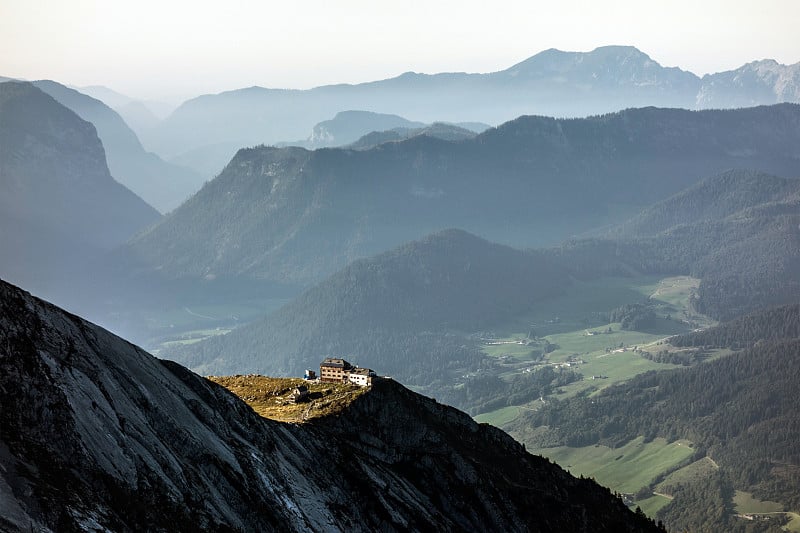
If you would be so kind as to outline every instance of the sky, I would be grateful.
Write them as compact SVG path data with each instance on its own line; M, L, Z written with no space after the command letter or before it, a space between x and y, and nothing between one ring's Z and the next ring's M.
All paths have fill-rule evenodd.
M355 83L388 78L407 72L490 72L502 70L548 48L586 52L603 45L634 45L663 66L676 66L699 75L733 69L753 60L771 58L785 64L800 63L800 0L677 0L665 1L643 0L458 1L376 0L213 0L0 0L0 76L34 79L47 78L76 86L103 85L134 98L178 101L193 96L255 85L278 88L305 88L334 83Z

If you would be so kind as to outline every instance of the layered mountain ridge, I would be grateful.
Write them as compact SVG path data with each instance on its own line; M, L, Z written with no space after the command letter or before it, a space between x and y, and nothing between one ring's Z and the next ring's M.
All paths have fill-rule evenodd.
M40 80L32 83L37 87L48 94L82 118L94 125L103 144L111 174L120 182L162 212L167 212L175 208L200 187L204 178L188 168L168 163L155 154L145 151L137 136L117 113L101 101L50 80Z
M91 262L110 249L121 244L139 230L159 219L160 215L140 198L112 178L107 167L105 153L94 126L31 84L23 82L0 83L0 225L0 247L4 250L0 260L3 276L36 290L59 291L74 284Z
M125 259L141 266L141 270L169 278L209 279L233 277L308 285L354 260L452 226L501 243L519 246L554 244L570 236L626 219L630 212L682 190L702 178L732 168L758 168L777 175L800 175L800 105L783 104L742 110L704 111L647 108L582 119L520 118L466 140L449 142L422 135L400 142L382 144L367 150L324 149L311 152L297 148L259 147L241 150L220 175L162 222L133 241L125 252Z
M739 169L713 176L682 192L652 206L608 233L605 237L573 240L553 250L555 256L577 276L649 274L689 274L702 280L692 300L695 310L719 320L728 320L763 307L792 303L800 297L800 180L783 178L756 171Z
M302 91L254 87L203 96L187 101L148 135L146 144L164 156L170 157L198 148L224 144L242 147L302 138L318 123L340 111L358 109L379 113L393 113L423 122L445 121L450 122L477 121L497 125L521 115L534 114L562 117L578 117L617 111L630 107L656 106L692 109L724 108L792 102L800 103L798 96L800 65L750 64L736 70L699 77L679 68L661 66L646 54L631 46L604 46L589 52L566 52L553 49L544 51L504 70L486 74L451 73L427 74L408 72L394 78L353 85L330 85Z

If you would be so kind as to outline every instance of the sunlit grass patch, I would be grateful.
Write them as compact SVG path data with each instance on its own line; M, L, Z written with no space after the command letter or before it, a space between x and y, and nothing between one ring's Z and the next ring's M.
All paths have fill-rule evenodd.
M311 382L298 378L276 378L257 375L237 375L235 376L209 376L208 379L226 388L243 400L262 417L284 422L302 422L315 418L327 416L339 413L352 403L359 396L367 392L369 388L356 385L322 382ZM294 388L303 384L309 388L309 400L296 403L291 399Z

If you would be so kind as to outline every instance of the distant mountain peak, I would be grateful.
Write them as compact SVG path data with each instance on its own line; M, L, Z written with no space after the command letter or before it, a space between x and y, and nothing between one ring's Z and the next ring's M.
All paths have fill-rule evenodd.
M697 95L696 107L747 107L767 103L794 102L800 101L800 63L789 65L782 64L773 59L761 59L746 64L734 70L703 76L703 84Z
M577 87L629 87L633 88L652 87L660 89L672 88L693 93L700 82L699 78L693 74L677 68L664 67L633 46L610 45L597 48L589 52L567 52L552 48L539 53L495 75L529 80L538 84L549 83L560 85L573 85Z

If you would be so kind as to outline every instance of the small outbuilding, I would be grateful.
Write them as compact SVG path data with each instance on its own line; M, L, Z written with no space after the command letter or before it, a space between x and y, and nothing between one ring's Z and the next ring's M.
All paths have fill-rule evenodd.
M366 368L361 368L357 367L349 371L348 378L349 382L361 386L371 386L373 378L376 376L376 373L370 369Z
M305 385L296 386L292 392L292 400L297 403L307 400L309 395L309 388Z

